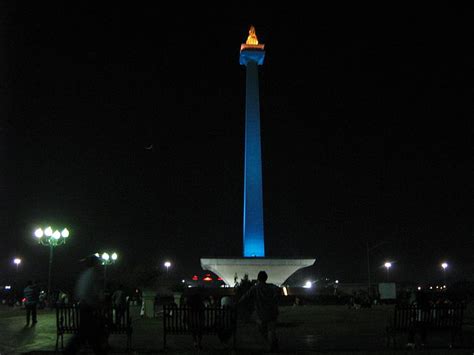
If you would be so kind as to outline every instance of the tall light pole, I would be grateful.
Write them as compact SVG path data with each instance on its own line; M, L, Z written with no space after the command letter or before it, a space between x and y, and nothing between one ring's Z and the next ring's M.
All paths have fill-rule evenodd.
M49 226L43 230L42 228L35 229L34 235L37 239L40 244L44 245L49 247L50 251L49 259L48 278L48 292L47 296L49 301L51 301L51 290L53 255L53 251L55 247L66 243L66 241L70 234L67 228L65 228L60 232L57 230L53 231L52 227Z
M107 266L112 264L115 263L118 258L118 253L114 252L110 254L106 252L101 253L103 254L96 253L95 255L99 258L101 262L104 267L104 290L106 290L107 282Z
M164 263L164 267L165 265L167 272L167 274L168 276L168 272L171 265L171 262L169 261L165 261Z
M18 273L19 265L21 264L22 260L21 258L15 258L14 257L13 262L16 266L16 270Z
M370 247L369 246L369 242L367 239L366 244L367 263L367 267L368 287L368 293L370 296L371 292L371 275L370 256L370 252L374 249L388 242L386 241L382 241Z
M387 282L389 282L389 271L392 266L392 263L390 262L385 262L384 267L386 268L387 274Z
M444 285L446 288L446 269L448 268L448 264L447 262L443 262L441 265L441 266L443 270Z

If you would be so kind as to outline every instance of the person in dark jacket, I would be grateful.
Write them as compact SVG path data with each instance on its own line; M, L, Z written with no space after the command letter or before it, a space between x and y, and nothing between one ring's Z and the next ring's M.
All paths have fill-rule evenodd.
M257 323L259 331L265 340L270 346L270 350L274 351L278 349L278 341L276 333L276 326L279 313L278 308L278 301L280 290L276 285L266 283L268 276L265 271L259 271L257 278L257 283L253 286L243 295L239 301L239 305L250 300L254 303L254 305L257 317Z
M427 293L422 291L418 291L415 296L415 300L412 304L415 311L412 315L412 325L410 329L408 335L408 342L406 346L409 349L414 349L416 345L415 341L416 333L419 333L421 342L420 347L422 348L425 346L427 334L427 327L430 325L426 322L428 318L429 320L430 304Z
M196 293L191 295L187 300L187 305L189 309L186 320L188 327L192 332L194 347L197 349L203 349L201 344L202 340L202 335L205 322L205 306L201 295Z
M37 306L39 299L39 291L37 285L33 284L33 281L29 280L24 290L25 305L26 313L26 325L28 326L30 323L30 319L31 317L33 327L37 322Z

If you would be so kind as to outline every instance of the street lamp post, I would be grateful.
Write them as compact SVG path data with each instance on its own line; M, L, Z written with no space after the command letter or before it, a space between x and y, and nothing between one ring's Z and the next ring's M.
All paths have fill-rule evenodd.
M19 265L20 265L22 261L21 258L15 258L14 257L13 262L16 266L16 270L18 273Z
M385 262L384 267L386 268L387 274L387 282L389 282L389 271L392 265L392 263L390 262Z
M118 258L118 253L114 252L110 254L106 252L101 253L103 254L96 253L95 255L99 258L101 262L104 267L104 290L106 290L107 284L107 266L112 264L115 263Z
M43 230L42 228L38 228L34 233L35 237L37 238L39 243L43 245L48 246L50 250L49 258L48 279L48 292L47 296L50 302L51 300L51 290L53 255L53 251L55 247L66 243L66 241L69 236L69 232L67 228L65 228L60 232L57 230L53 231L52 227L49 226Z
M446 269L448 268L448 264L447 262L443 262L441 265L442 269L443 269L443 273L444 285L446 288Z

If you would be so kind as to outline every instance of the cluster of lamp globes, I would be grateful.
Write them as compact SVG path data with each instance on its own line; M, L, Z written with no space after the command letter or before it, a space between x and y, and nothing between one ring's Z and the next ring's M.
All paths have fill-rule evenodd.
M69 232L67 228L64 228L61 232L58 230L53 230L51 226L49 226L44 229L40 228L36 229L34 233L35 237L37 238L39 242L43 244L56 245L63 244L69 236Z
M106 253L108 252L104 252L101 254L97 253L93 254L98 258L99 258L102 264L105 265L111 264L115 262L118 258L118 254L115 252L111 253L113 254Z

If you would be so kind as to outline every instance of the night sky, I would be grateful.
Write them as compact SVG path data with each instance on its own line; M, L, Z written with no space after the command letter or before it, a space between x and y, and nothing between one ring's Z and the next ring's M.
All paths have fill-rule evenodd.
M77 269L77 259L98 250L117 250L123 267L142 263L159 266L168 257L180 273L189 276L200 270L199 259L204 256L242 256L242 237L245 68L239 65L239 49L252 23L266 50L265 64L260 69L261 120L266 251L269 257L316 257L316 275L363 283L366 279L366 245L384 244L372 250L373 279L384 279L383 261L393 260L392 278L400 282L442 278L440 263L447 259L451 278L474 278L473 197L474 37L472 9L460 8L277 7L252 9L253 3L209 8L137 3L102 5L82 3L40 2L22 5L11 2L0 6L1 153L0 279L12 272L11 259L18 255L24 258L22 273L46 278L48 248L37 245L32 235L36 226L68 227L72 234L67 244L56 249L55 270L58 279Z

